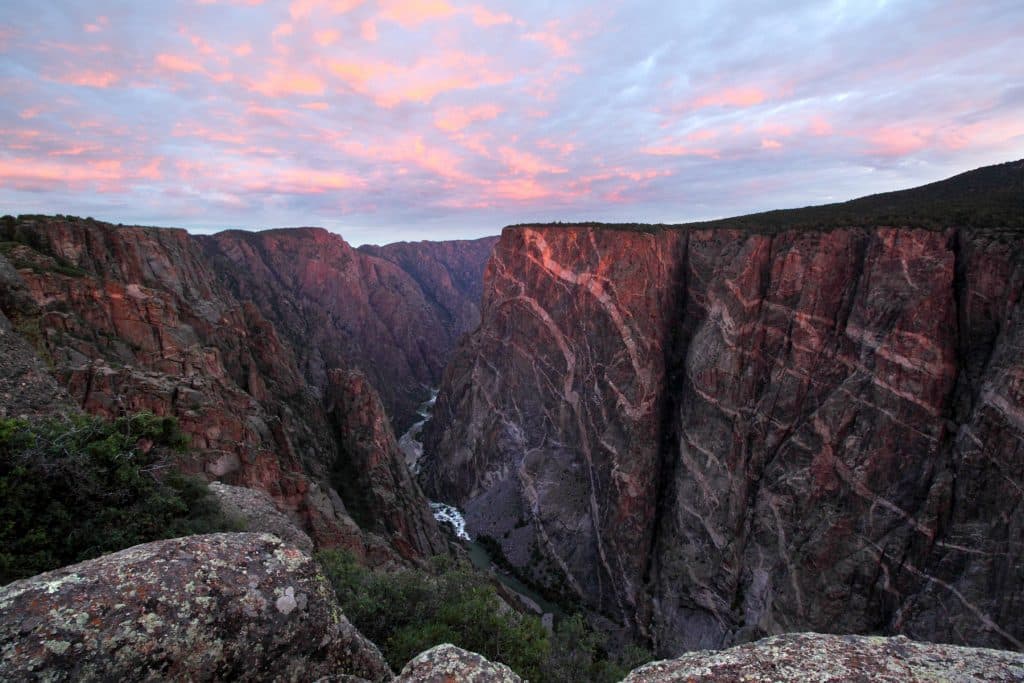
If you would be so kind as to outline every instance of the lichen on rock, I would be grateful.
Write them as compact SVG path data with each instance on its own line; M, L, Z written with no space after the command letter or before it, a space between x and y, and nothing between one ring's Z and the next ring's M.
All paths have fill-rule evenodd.
M391 680L392 673L375 645L366 639L345 619L328 584L311 557L269 534L240 533L193 536L145 544L0 587L0 680L44 679L51 681L169 680L302 681L345 674L373 681Z
M651 663L634 670L622 683L665 683L683 681L768 683L782 681L814 682L869 681L880 683L909 683L921 681L1024 681L1024 655L1014 652L911 641L901 636L891 638L798 633L772 637L721 651L691 652L676 659Z
M522 679L508 667L502 664L492 662L480 655L446 643L434 647L422 653L410 661L395 680L395 683L447 683L455 681L462 683L521 683Z

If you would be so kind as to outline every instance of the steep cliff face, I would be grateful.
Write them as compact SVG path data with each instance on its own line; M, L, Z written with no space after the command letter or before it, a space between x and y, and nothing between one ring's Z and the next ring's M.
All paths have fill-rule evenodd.
M416 281L447 334L445 342L446 362L461 335L475 329L481 320L479 308L483 292L483 271L499 238L494 236L473 240L458 240L438 242L423 241L414 243L404 242L389 244L384 246L366 245L359 247L359 251L387 260L399 266Z
M330 482L332 470L346 465L349 451L361 444L361 437L335 429L317 393L302 379L292 349L252 304L238 302L220 281L198 244L183 230L116 227L91 221L33 218L0 228L8 256L36 309L8 306L51 365L54 374L78 406L89 412L109 416L142 410L177 416L191 443L189 454L179 464L184 470L268 492L280 508L300 519L319 545L343 545L377 563L428 556L437 549L438 530L422 528L421 518L428 513L427 502L415 485L404 497L392 499L398 509L374 508L386 518L410 515L410 536L395 535L395 544L355 524ZM402 464L396 447L377 456ZM381 504L391 499L384 493L371 499Z
M296 350L298 364L310 384L322 392L327 389L329 369L342 367L362 370L379 392L397 431L404 431L416 418L415 408L426 397L428 387L436 386L459 335L476 325L480 285L472 283L473 274L481 271L488 254L487 241L445 243L355 250L338 235L314 228L252 232L230 231L198 239L238 300L251 300Z
M1024 378L1022 340L1024 274L1023 213L1007 229L955 227L980 215L986 192L953 197L962 211L944 227L928 222L930 228L842 227L797 230L717 227L641 228L526 226L505 229L487 271L481 326L461 347L447 372L426 436L425 485L434 496L463 506L471 532L495 536L513 565L651 639L661 652L721 646L765 634L797 630L904 633L922 639L1021 648L1024 637L1024 548L1019 541L1024 521ZM922 195L885 195L884 211L907 216ZM1024 207L1024 164L1017 162L1007 175L1018 200Z

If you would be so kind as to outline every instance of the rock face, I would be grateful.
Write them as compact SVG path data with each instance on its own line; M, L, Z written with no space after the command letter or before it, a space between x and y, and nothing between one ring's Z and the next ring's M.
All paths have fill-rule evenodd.
M346 502L348 510L362 528L382 534L403 556L430 555L446 552L447 545L428 506L423 504L423 495L405 463L378 396L362 373L335 369L329 372L326 406L331 421L339 437L342 453L331 474L331 480Z
M96 681L125 680L211 681L216 680L263 681L312 680L330 674L347 674L374 681L391 680L392 673L375 645L366 640L342 615L332 591L310 557L268 534L213 534L150 543L0 587L0 678L7 680Z
M310 384L320 391L326 390L331 368L360 369L378 390L398 432L404 431L416 418L415 407L427 397L427 388L436 386L458 338L477 324L483 266L496 239L354 249L340 237L323 229L305 228L257 232L231 231L198 238L238 300L251 300L288 340L296 352L298 364Z
M395 680L396 683L451 683L457 681L461 683L520 683L522 679L505 665L491 662L479 654L467 651L450 644L442 644L422 653L410 661Z
M499 237L495 236L474 240L402 242L382 246L366 245L359 247L359 251L395 263L416 281L447 334L446 344L451 344L446 359L462 335L475 329L480 323L480 304L483 292L483 272Z
M909 227L829 227L786 229L782 224L759 230L754 217L712 227L518 226L505 230L487 269L481 327L463 343L446 373L431 422L426 426L423 482L431 496L463 507L470 531L497 538L512 565L653 642L659 653L720 647L769 634L801 630L900 633L919 639L1021 649L1024 637L1024 375L1024 211L1004 225L984 225L992 170L977 183L954 182L842 205L840 215L855 215L858 206L906 217ZM1024 162L996 167L997 195L1024 206ZM912 212L935 196L958 209L945 223L916 229ZM819 209L783 215L798 226L827 214Z
M226 485L220 482L214 482L209 485L210 492L214 495L225 514L244 523L244 528L250 532L270 533L307 554L313 554L314 545L308 534L296 525L294 521L278 510L273 501L263 490Z
M407 493L376 492L371 500L392 502L405 508L374 508L371 513L394 520L410 514L407 528L418 530L418 535L398 539L396 545L353 522L332 481L332 472L346 466L347 453L364 447L361 438L337 429L318 392L307 383L298 368L292 348L252 303L240 303L226 288L199 244L182 230L114 226L98 222L33 217L0 226L0 236L28 296L0 298L5 316L18 316L20 328L32 330L37 349L51 362L54 374L77 405L88 412L108 416L144 410L177 417L190 442L189 454L178 463L182 470L268 493L278 508L298 520L318 545L345 547L376 564L413 560L431 555L439 549L422 519L430 517L426 499L415 485ZM397 449L376 456L402 463ZM370 401L366 410L380 410L379 403Z
M782 681L846 682L851 681L873 681L881 683L913 683L929 681L1024 681L1024 656L1010 652L913 642L903 637L887 638L851 636L834 636L806 633L773 637L718 652L695 652L673 660L652 663L634 670L622 683L665 683L685 681L771 683Z
M63 410L70 410L73 405L68 395L52 376L49 369L31 345L19 332L38 337L39 331L34 322L38 316L39 310L17 271L6 258L0 255L0 418L51 414Z

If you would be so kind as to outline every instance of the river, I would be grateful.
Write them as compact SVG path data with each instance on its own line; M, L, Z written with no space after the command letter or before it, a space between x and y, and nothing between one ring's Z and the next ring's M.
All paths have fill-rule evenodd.
M478 569L492 574L507 588L532 602L542 614L564 615L564 611L555 604L545 599L536 591L515 577L506 573L500 569L483 545L473 539L467 528L464 516L458 508L449 504L430 500L430 506L434 517L439 523L448 525L466 548L472 563ZM415 423L399 438L399 446L403 453L407 465L414 475L418 475L423 451L423 445L420 438L423 428L430 418L437 398L438 389L431 389L430 398L419 406L417 412L423 419Z

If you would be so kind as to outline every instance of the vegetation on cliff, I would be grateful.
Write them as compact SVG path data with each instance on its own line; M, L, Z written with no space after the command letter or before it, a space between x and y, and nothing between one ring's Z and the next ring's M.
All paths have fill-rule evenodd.
M238 528L238 523L225 517L204 483L180 474L164 461L162 454L186 445L175 419L142 413L110 421L83 415L34 419L0 419L0 551L0 584L153 540Z
M445 557L434 557L430 572L407 569L394 572L374 572L360 566L352 556L341 551L329 550L318 554L319 561L336 591L344 613L361 632L378 645L391 666L397 670L422 651L443 643L451 643L507 665L530 681L565 682L585 680L599 682L621 680L631 668L651 659L649 652L631 647L622 657L614 658L604 651L604 638L590 628L579 614L561 620L553 635L547 632L537 617L517 613L502 602L493 586L480 574Z

